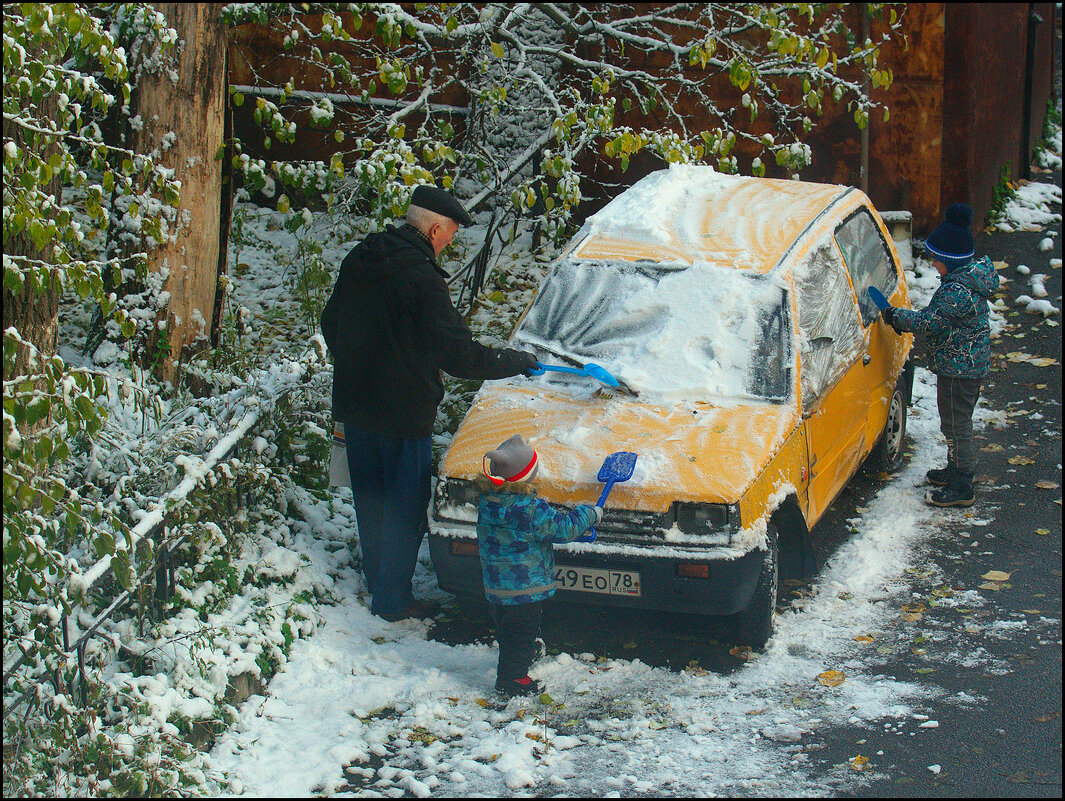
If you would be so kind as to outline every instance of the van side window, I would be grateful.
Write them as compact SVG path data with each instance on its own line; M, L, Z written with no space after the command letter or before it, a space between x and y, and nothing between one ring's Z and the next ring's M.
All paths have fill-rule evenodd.
M811 250L807 258L794 272L800 346L802 404L804 413L812 410L820 399L850 367L864 349L864 334L859 324L855 301L839 250L831 238Z
M867 286L875 286L887 297L894 293L898 283L898 277L894 261L877 225L866 208L860 208L845 221L835 232L836 239L851 277L861 311L862 325L867 327L877 318L878 310L866 291Z

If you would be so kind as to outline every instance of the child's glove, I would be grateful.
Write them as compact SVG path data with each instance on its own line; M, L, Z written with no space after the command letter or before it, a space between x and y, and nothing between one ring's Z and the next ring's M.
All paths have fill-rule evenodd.
M885 322L893 328L897 334L903 333L897 326L894 320L895 307L889 305L882 310L881 314Z
M598 524L602 519L603 515L603 508L597 505L592 507L595 513L596 517L595 523L588 529L588 533L584 536L577 539L576 542L588 543L596 541L597 533L595 530L594 525Z

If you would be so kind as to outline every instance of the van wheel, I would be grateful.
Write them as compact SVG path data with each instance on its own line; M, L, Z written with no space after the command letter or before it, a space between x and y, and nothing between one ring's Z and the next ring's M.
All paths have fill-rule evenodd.
M901 377L893 392L889 407L887 420L880 440L871 453L867 463L872 473L884 472L889 473L897 471L903 463L903 446L905 437L907 416L907 406Z
M749 646L754 649L762 649L771 637L778 590L778 539L776 527L770 523L767 528L767 544L753 598L749 607L735 616L734 629L734 637L739 644Z

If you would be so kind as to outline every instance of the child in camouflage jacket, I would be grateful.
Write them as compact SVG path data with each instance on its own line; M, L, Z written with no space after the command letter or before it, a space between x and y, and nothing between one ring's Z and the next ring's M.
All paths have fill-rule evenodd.
M529 678L528 671L535 657L542 618L543 602L556 593L552 544L576 541L603 517L601 507L581 504L569 512L557 510L531 492L500 491L504 484L528 488L538 469L538 455L518 434L483 456L483 470L494 490L484 494L479 503L477 530L483 582L499 646L495 689L505 697L540 694L542 684ZM594 533L582 541L594 540Z
M999 285L999 277L988 256L975 260L974 243L970 228L973 212L967 204L953 203L945 209L944 220L927 238L925 249L941 277L941 284L926 307L920 311L889 307L883 310L884 320L898 332L923 332L926 336L931 369L937 375L937 401L942 429L947 445L947 466L927 471L926 480L938 488L927 494L926 501L933 506L971 506L975 499L973 488L976 458L973 436L972 418L982 384L990 369L990 334L988 302Z

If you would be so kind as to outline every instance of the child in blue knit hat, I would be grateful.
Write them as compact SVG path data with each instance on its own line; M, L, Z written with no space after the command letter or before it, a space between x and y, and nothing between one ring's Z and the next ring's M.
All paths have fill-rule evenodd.
M925 248L941 278L941 284L926 307L920 311L889 307L883 310L884 319L898 333L912 331L926 334L932 371L937 375L937 402L948 453L946 467L927 471L926 480L937 488L926 495L926 502L937 507L970 506L974 503L973 481L976 461L972 420L982 383L990 370L990 336L988 302L999 285L999 277L987 255L975 260L974 242L970 227L974 211L966 203L953 203L945 209L944 220L927 238Z
M537 695L543 691L541 683L530 678L528 671L536 657L544 602L556 592L552 543L594 540L594 534L583 536L603 517L600 506L579 505L569 512L557 510L534 495L530 484L538 470L538 454L517 434L484 455L482 468L489 484L479 503L477 530L483 582L499 646L495 690L505 697Z

